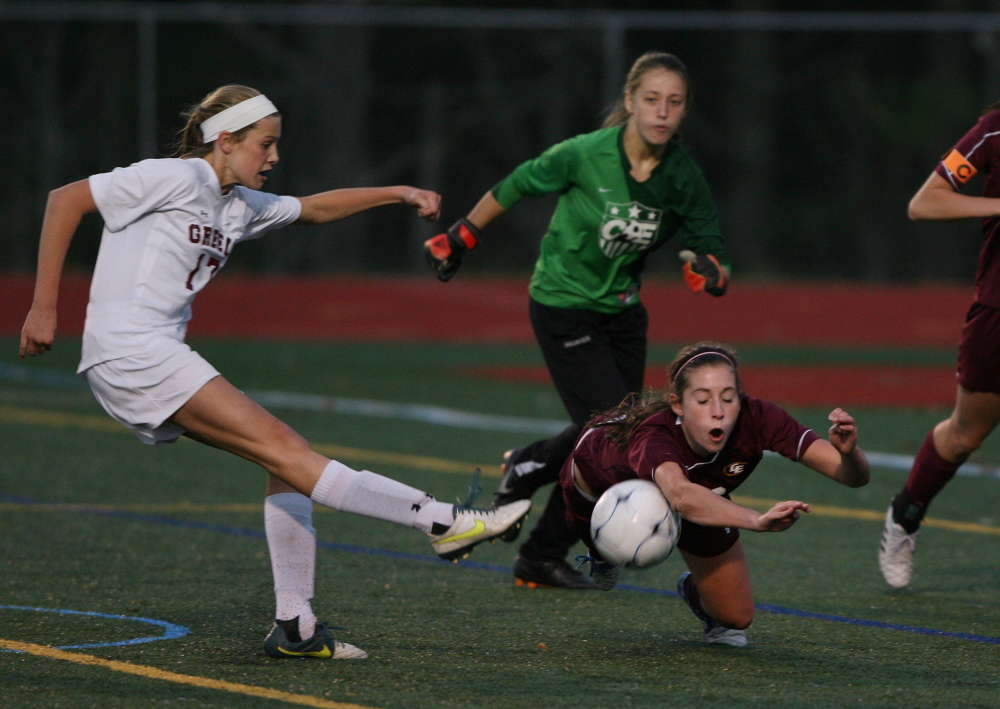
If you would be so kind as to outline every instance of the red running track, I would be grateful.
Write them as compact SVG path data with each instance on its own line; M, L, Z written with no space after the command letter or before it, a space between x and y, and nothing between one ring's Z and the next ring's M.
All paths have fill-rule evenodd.
M533 343L526 311L526 279L459 280L443 285L431 277L257 278L224 274L198 297L190 330L191 336L314 340ZM857 286L834 284L786 284L736 283L723 299L693 294L681 283L649 281L643 288L643 300L651 313L650 340L655 343L680 343L711 339L742 345L786 345L955 347L972 293L971 286ZM900 406L951 406L955 389L953 369L944 367L745 367L744 378L750 392L789 405ZM0 276L0 334L18 334L31 301L33 278L26 276ZM66 275L60 295L59 332L65 335L82 333L89 283L88 276ZM549 381L544 369L503 368L469 373L527 381ZM664 375L651 369L649 385L662 386Z
M534 342L527 317L526 279L458 280L443 285L431 277L257 278L223 275L199 296L190 329L191 336L252 337L370 341ZM641 295L651 315L650 341L673 344L711 338L735 344L955 347L972 294L972 286L858 286L835 284L787 284L735 283L727 296L717 299L703 294L695 295L679 282L648 281ZM18 334L31 302L33 279L28 276L0 276L0 334ZM74 335L82 333L89 282L88 276L66 275L60 295L60 333Z

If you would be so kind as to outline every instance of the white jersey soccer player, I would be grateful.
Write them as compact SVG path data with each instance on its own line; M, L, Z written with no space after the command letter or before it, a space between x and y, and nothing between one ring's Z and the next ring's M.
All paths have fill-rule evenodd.
M50 349L55 336L58 287L65 255L83 213L99 211L105 223L88 306L80 371L107 412L150 444L171 442L182 434L260 464L268 473L265 525L275 582L276 620L265 641L265 652L274 657L365 658L365 651L334 639L312 611L316 542L311 520L312 500L334 509L406 525L427 533L438 556L453 560L466 556L475 544L516 531L531 506L526 500L488 510L443 504L424 492L372 472L355 470L313 452L306 440L239 391L183 341L193 299L225 263L235 243L290 223L328 223L382 204L403 203L416 207L421 218L438 218L440 195L408 186L333 190L302 198L273 196L259 191L278 158L276 145L281 133L280 115L268 99L248 86L228 85L215 90L189 112L181 141L182 158L149 160L69 184L50 193L41 235L34 300L21 334L20 356L41 354Z
M165 421L187 397L219 373L183 344L194 298L225 264L235 244L296 221L302 212L301 202L294 197L272 195L238 185L223 193L213 167L202 158L147 160L89 178L90 191L105 224L91 286L79 368L110 415L131 428L147 443L175 440L184 430ZM136 387L156 387L143 406L119 395ZM125 356L139 361L120 362Z

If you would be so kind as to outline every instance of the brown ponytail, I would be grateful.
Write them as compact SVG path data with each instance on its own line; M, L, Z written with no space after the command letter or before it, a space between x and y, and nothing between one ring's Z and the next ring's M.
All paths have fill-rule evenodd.
M212 142L206 145L203 141L200 126L204 121L228 108L261 94L257 89L241 85L229 84L218 88L211 92L198 104L192 106L181 114L186 124L177 134L174 153L175 157L187 158L204 157L212 152ZM236 142L240 142L254 125L250 125L232 133Z
M612 106L602 125L605 128L626 125L631 114L626 109L624 96L633 94L638 88L645 73L652 69L661 68L676 73L683 79L687 92L687 101L691 102L692 92L689 72L683 62L674 55L669 53L650 51L642 55L635 61L627 75L622 94Z

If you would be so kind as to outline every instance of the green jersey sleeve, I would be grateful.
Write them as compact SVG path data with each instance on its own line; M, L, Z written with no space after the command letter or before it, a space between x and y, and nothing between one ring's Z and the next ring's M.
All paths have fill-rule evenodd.
M688 202L683 210L684 218L678 230L686 247L699 255L712 254L730 271L732 267L731 260L726 251L721 233L717 208L706 180L700 169L695 169L692 178L694 189L690 190Z
M579 152L576 147L576 140L572 138L552 146L538 157L524 162L491 190L496 201L507 210L526 195L539 196L556 192L563 192L573 184L574 176L579 163Z

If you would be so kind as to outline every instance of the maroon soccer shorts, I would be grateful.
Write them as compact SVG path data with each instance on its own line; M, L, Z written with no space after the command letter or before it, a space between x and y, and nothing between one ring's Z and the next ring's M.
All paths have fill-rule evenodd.
M968 311L965 324L962 330L958 351L958 359L956 376L959 384L969 392L987 392L1000 394L1000 310L974 302Z

